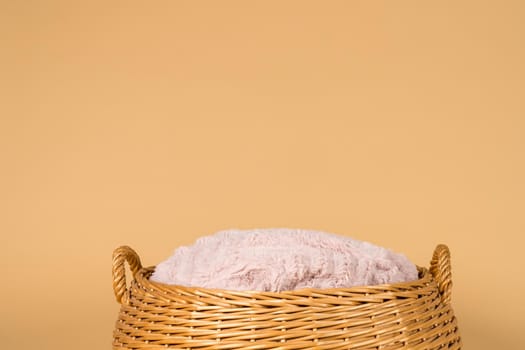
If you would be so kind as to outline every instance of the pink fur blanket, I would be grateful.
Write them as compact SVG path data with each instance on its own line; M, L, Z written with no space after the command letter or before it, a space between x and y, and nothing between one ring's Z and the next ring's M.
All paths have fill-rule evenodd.
M416 266L403 255L369 243L342 236L319 231L281 228L268 229L240 230L235 229L220 231L213 235L199 238L194 245L179 247L171 257L157 265L150 279L161 283L195 287L216 288L228 290L279 291L307 288L333 288L372 285L416 280L418 276Z

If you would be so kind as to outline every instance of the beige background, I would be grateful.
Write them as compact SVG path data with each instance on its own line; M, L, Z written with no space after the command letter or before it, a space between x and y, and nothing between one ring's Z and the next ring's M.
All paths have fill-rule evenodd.
M111 254L116 245L129 244L139 252L145 265L154 265L168 256L175 247L193 242L196 238L225 228L290 227L319 229L367 240L402 252L419 265L427 266L436 243L447 242L453 254L453 299L466 349L522 349L525 342L523 259L525 191L525 31L523 2L472 2L232 1L113 2L97 3L3 1L1 6L0 207L1 262L4 270L0 291L1 302L0 335L3 349L109 349L118 308L111 286Z

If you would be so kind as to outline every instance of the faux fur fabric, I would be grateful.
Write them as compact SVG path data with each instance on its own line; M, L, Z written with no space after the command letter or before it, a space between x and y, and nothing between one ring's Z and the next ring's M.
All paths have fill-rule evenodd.
M404 256L370 243L321 231L281 228L242 230L234 229L220 231L213 235L200 238L193 245L179 247L171 257L157 265L150 279L156 282L175 285L211 288L242 291L271 291L275 292L305 288L332 288L374 285L416 280L418 276L417 267Z

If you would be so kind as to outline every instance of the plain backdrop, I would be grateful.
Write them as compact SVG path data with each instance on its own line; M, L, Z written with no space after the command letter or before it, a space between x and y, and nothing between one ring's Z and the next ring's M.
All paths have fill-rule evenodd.
M452 253L454 307L466 349L522 349L525 342L523 256L525 225L525 6L522 1L196 1L145 2L0 1L0 237L2 266L0 328L2 349L110 349L113 328L118 311L111 284L111 253L123 243L136 249L147 267L163 260L178 246L190 244L198 237L229 228L284 227L318 229L372 242L403 253L420 266L428 266L435 245L446 242Z

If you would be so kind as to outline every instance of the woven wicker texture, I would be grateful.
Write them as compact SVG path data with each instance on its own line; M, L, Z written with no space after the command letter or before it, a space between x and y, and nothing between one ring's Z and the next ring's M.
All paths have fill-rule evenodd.
M374 286L330 289L306 289L276 293L266 292L241 292L167 285L148 281L154 267L142 268L139 256L130 247L118 247L113 254L113 283L116 299L122 304L114 332L113 349L197 349L201 350L218 349L287 349L461 349L461 342L455 316L450 304L452 287L449 249L444 245L438 245L432 257L430 269L418 267L420 277L417 281ZM133 278L128 289L126 285L125 261L129 263Z

